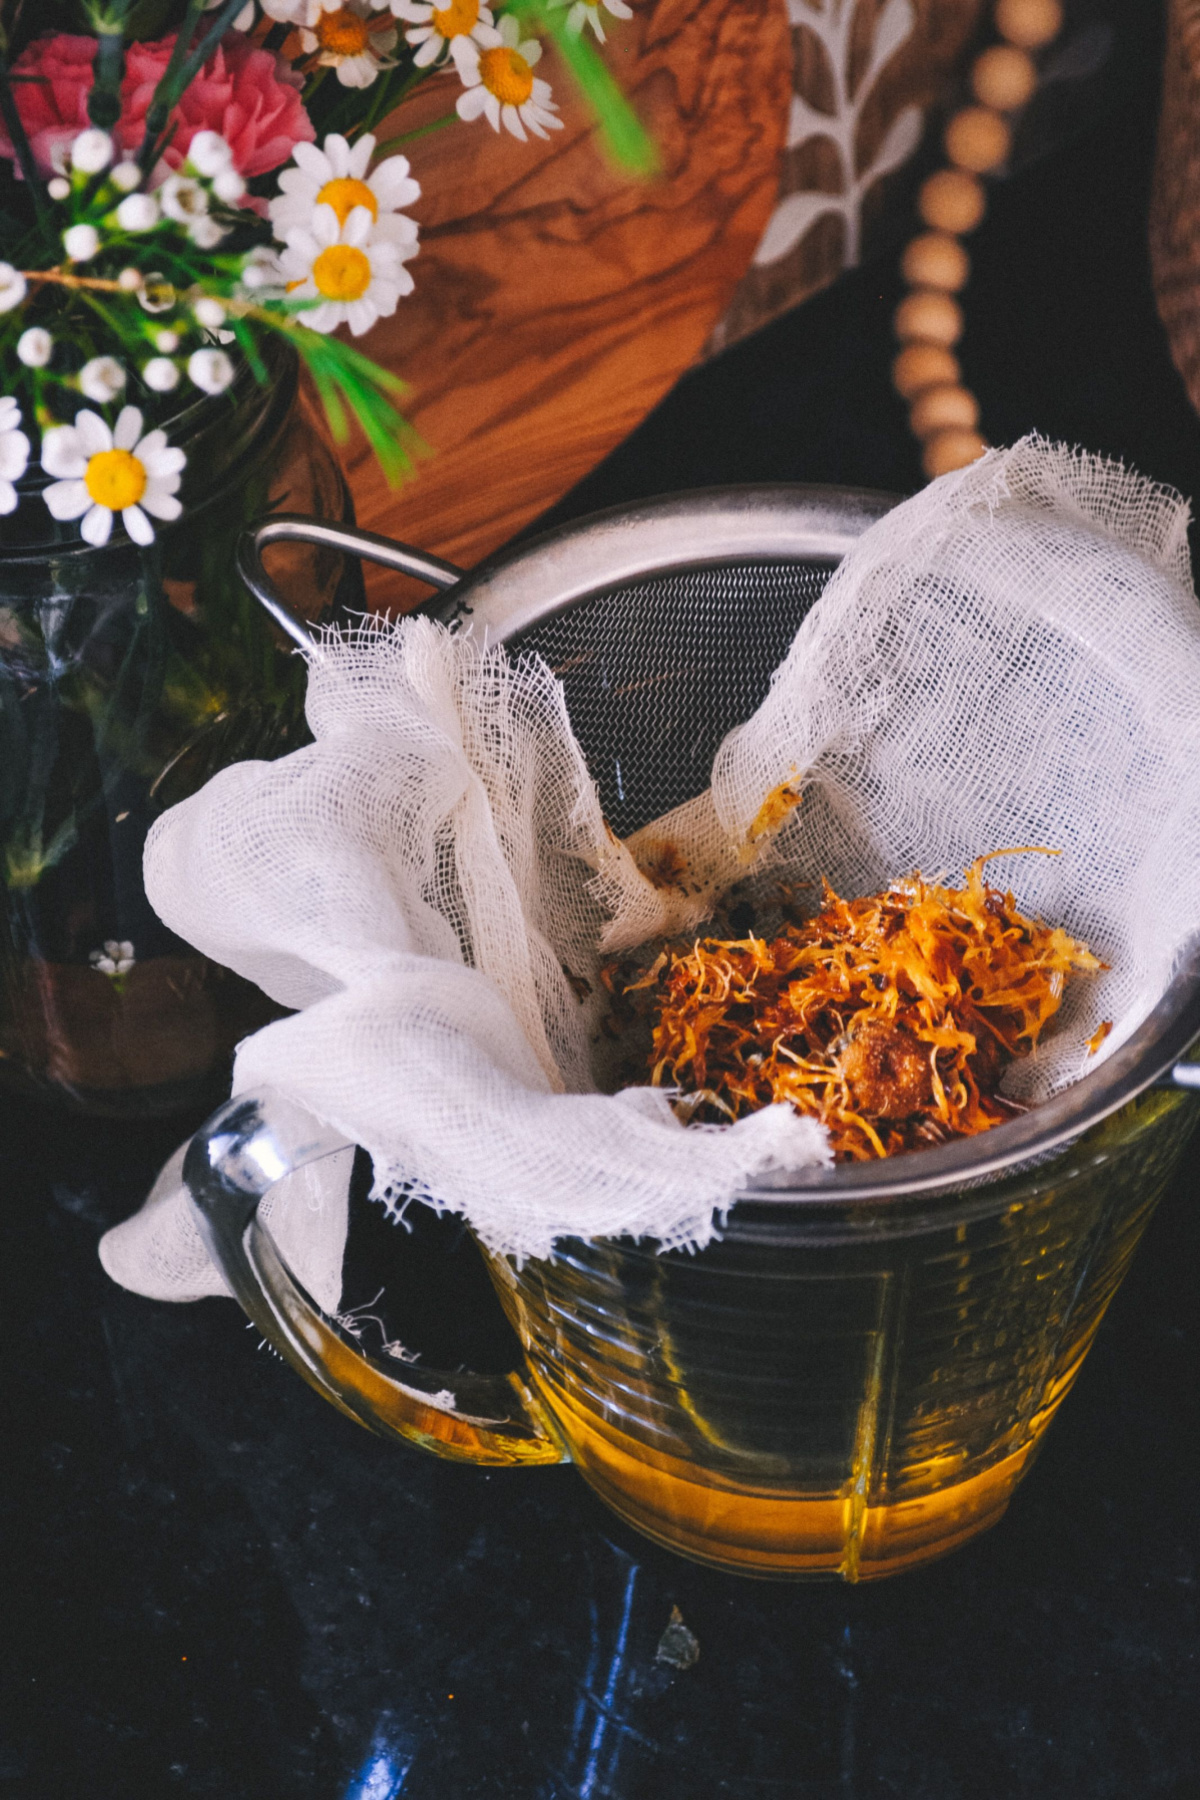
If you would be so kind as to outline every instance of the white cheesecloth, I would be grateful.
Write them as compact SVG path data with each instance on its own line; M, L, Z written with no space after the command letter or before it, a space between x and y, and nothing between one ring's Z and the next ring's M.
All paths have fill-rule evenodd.
M170 928L295 1011L239 1047L233 1091L278 1090L372 1153L378 1191L412 1189L463 1215L494 1252L546 1256L559 1236L628 1234L699 1247L748 1177L828 1161L824 1131L780 1106L729 1126L683 1129L660 1090L604 1091L599 966L606 953L696 925L735 879L829 881L844 895L867 893L912 870L957 879L975 856L1011 845L1042 845L1062 853L1001 858L987 872L1030 913L1082 937L1111 967L1099 977L1077 979L1038 1054L1013 1068L1006 1089L1035 1102L1092 1067L1085 1044L1102 1019L1114 1021L1101 1057L1125 1039L1165 990L1184 942L1200 925L1200 615L1189 574L1186 503L1110 462L1029 438L929 487L872 526L847 554L801 627L760 708L719 747L710 790L622 844L611 836L549 669L416 618L327 641L311 662L307 709L315 743L275 762L234 765L159 820L146 847L146 891ZM169 1165L147 1207L103 1239L104 1266L124 1285L164 1298L223 1291ZM308 1286L336 1292L345 1226L345 1170L316 1168L286 1235L292 1250L308 1232ZM677 886L657 886L647 875L667 839L686 870ZM803 802L763 831L764 801L785 786L803 789Z

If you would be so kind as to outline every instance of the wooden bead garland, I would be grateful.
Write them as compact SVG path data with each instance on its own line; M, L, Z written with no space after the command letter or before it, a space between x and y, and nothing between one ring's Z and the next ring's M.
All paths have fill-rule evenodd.
M974 101L953 114L943 136L949 167L930 175L919 189L918 212L927 230L913 239L903 253L902 274L912 290L898 306L893 325L902 346L893 366L893 386L910 404L910 427L923 445L923 468L930 480L976 460L988 446L979 429L978 400L961 384L961 370L952 348L963 334L963 313L954 296L967 285L971 260L958 239L974 230L983 220L988 198L980 177L1002 166L1011 151L1011 115L1028 103L1037 86L1037 67L1030 52L1044 49L1062 29L1062 0L996 0L993 23L1001 42L987 48L975 59L969 78Z

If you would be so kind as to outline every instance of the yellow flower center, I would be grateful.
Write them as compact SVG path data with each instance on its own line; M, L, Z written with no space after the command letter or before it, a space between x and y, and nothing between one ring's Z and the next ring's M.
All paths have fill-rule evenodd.
M374 219L378 214L378 206L375 195L367 183L357 179L344 177L330 180L323 185L317 196L317 204L329 204L336 213L340 224L344 224L350 213L357 205L366 207Z
M501 103L519 107L529 99L532 92L533 78L531 65L519 52L507 46L502 45L482 51L479 60L480 77L484 85Z
M366 292L371 280L371 266L367 255L356 247L343 244L334 244L323 250L315 260L312 269L312 277L319 293L328 300L347 302L357 300Z
M344 57L354 56L362 53L369 43L369 27L367 21L347 6L333 12L324 12L314 28L321 51Z
M114 449L95 454L89 459L84 476L85 486L92 501L115 512L137 504L143 496L147 483L146 471L141 461L128 450Z
M469 35L478 23L479 17L478 0L450 0L450 4L443 8L434 7L431 16L431 22L434 29L442 38L448 40L459 35Z

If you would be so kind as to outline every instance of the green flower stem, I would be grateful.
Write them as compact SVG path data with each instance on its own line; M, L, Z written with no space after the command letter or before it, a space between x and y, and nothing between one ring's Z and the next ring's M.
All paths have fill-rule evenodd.
M125 44L121 23L114 28L98 28L93 84L88 96L88 116L94 126L111 133L119 122L121 105L120 92L125 63Z
M187 82L181 79L187 56L187 51L203 9L203 0L187 0L187 5L166 70L157 85L147 110L145 133L137 161L145 173L152 168L159 154L161 138L168 124L171 113L181 97Z
M215 20L185 64L181 93L203 68L212 56L227 31L232 28L233 23L244 4L244 0L227 0L217 13Z
M435 120L393 137L376 146L374 156L378 159L397 150L406 145L461 121L455 110Z

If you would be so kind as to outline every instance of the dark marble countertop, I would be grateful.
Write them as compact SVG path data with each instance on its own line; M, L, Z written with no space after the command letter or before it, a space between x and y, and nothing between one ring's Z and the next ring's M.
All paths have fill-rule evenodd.
M110 1285L95 1259L98 1232L131 1210L190 1121L101 1125L0 1098L2 1353L0 1800L135 1800L176 1794L225 1800L602 1800L1011 1800L1144 1800L1200 1793L1197 1712L1198 1181L1194 1156L1162 1205L1038 1464L998 1528L944 1562L872 1587L765 1585L695 1567L643 1542L607 1514L569 1467L490 1473L447 1465L371 1437L336 1415L265 1351L231 1302L155 1305ZM976 243L965 364L997 441L1033 427L1123 455L1150 474L1200 492L1200 429L1171 367L1151 301L1143 237L1157 86L1157 5L1124 8L1113 81L1089 122L1002 188ZM894 275L874 266L689 379L555 517L649 492L737 479L826 479L903 490L917 483L916 456L887 379ZM687 1668L657 1656L675 1607L700 1652ZM360 1219L350 1245L365 1300L376 1220Z

